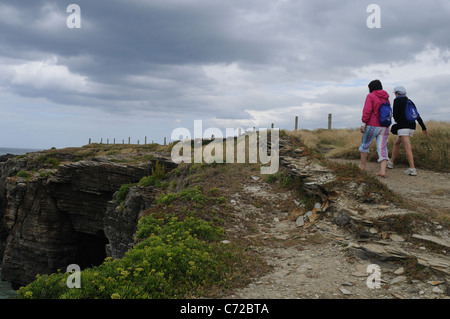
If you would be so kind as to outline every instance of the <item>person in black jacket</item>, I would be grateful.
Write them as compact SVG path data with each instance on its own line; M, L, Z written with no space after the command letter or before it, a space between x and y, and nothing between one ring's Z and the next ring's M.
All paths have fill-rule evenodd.
M406 120L405 111L408 98L406 95L406 89L400 85L394 89L396 97L394 100L393 109L393 116L398 130L397 133L398 136L394 143L391 159L388 162L387 167L392 169L395 159L400 151L400 144L403 144L409 165L409 168L402 173L413 176L417 176L417 171L414 165L414 161L410 139L414 134L416 127L416 122L409 122ZM426 127L420 116L416 119L422 129L423 134L426 136L428 135Z

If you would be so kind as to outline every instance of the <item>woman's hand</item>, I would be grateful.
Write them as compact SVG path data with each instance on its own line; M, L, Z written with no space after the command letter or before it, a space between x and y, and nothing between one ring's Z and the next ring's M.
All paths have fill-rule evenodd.
M360 132L363 133L365 133L365 125L362 125L360 128Z

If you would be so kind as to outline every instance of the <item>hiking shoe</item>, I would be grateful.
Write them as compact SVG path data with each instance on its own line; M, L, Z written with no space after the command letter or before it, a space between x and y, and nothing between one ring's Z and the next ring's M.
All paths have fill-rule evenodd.
M409 168L407 169L402 173L406 175L416 176L417 174L417 172L415 168Z
M388 159L387 168L392 169L394 168L394 164L389 160Z

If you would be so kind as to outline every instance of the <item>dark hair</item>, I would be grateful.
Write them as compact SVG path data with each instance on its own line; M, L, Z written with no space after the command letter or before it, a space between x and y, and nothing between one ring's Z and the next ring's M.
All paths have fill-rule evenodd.
M378 80L374 80L370 82L368 86L369 87L369 91L372 92L376 90L382 90L383 88L381 82Z

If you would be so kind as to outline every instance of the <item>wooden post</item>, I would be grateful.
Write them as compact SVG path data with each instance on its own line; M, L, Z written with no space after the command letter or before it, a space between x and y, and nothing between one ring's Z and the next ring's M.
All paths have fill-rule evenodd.
M164 137L164 146L168 145L166 143L166 137Z
M89 146L91 143L91 138L89 138Z
M114 138L113 143L115 146L116 142L116 139Z
M100 144L104 143L103 142L103 138L101 138L101 140Z
M122 143L123 145L125 140L123 138Z
M137 145L141 144L140 143L139 139L137 142Z
M107 139L107 145L109 145L109 139Z
M298 116L296 116L295 119L295 131L299 130L298 129Z
M328 114L328 130L331 130L332 128L332 114Z
M272 123L271 126L272 130L274 127L274 123Z
M128 144L132 144L130 142L130 136L128 139Z
M145 145L147 145L147 136L145 136Z

